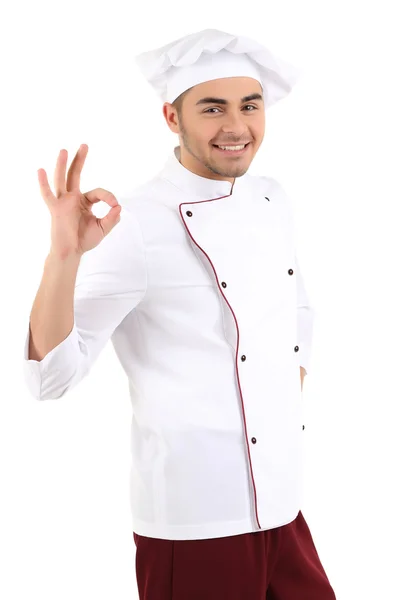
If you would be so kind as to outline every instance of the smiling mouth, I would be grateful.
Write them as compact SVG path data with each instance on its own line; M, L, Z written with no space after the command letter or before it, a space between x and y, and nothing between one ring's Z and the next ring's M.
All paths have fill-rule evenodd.
M248 144L243 145L243 144L232 145L223 146L221 149L221 146L213 144L213 146L215 149L223 154L228 155L236 156L244 154L247 150L247 149L251 142L246 143ZM234 149L230 149L230 147L232 148Z

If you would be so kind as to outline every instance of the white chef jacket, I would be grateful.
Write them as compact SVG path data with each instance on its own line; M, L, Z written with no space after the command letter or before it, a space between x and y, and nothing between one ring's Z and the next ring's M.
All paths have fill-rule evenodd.
M174 540L216 538L275 528L293 521L301 508L303 432L300 365L309 370L314 309L309 304L297 261L291 203L280 184L274 178L245 174L233 182L208 179L191 172L179 162L180 150L177 146L158 175L120 200L121 220L97 247L83 255L78 271L74 299L74 325L69 335L40 361L28 360L29 326L25 342L24 361L25 380L32 395L39 400L58 399L75 387L87 374L110 338L127 377L132 402L130 495L133 531L143 536Z

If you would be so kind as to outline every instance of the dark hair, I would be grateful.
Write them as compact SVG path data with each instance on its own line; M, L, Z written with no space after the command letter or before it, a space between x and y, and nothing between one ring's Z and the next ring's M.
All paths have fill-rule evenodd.
M184 98L186 95L192 88L190 88L186 90L176 98L172 104L173 107L177 110L178 118L181 118L182 110L182 105Z

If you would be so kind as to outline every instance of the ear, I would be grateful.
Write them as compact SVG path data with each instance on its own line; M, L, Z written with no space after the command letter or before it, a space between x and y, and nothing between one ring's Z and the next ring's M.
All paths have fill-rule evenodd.
M180 133L177 111L171 104L166 102L163 106L163 114L167 124L170 129L173 133Z

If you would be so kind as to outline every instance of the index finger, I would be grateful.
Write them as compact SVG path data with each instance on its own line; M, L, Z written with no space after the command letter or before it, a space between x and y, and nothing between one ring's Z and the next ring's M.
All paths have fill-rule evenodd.
M112 207L118 206L119 204L116 197L112 193L108 191L103 188L97 188L82 194L91 204L96 203L100 201L103 201Z
M72 162L68 171L67 177L66 186L67 191L80 190L80 178L82 170L88 151L88 144L81 144Z

